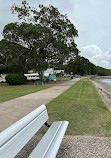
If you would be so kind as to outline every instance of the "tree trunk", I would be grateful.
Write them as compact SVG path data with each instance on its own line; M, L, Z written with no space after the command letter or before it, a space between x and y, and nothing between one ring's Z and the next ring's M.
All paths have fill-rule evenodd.
M39 73L39 78L40 79L42 86L44 83L44 71L42 70L37 72Z

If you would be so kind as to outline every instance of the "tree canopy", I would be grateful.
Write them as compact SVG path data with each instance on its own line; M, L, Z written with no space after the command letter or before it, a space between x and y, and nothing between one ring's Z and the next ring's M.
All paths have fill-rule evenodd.
M21 46L12 42L10 42L8 41L4 39L0 41L0 73L23 73L27 72L26 59L27 59L28 51L28 50Z
M97 66L96 66L87 59L83 57L79 56L75 57L75 59L71 60L66 64L68 65L65 65L65 72L69 73L73 72L73 74L78 74L83 76L84 75L95 75L106 76L111 75L111 71L107 69Z

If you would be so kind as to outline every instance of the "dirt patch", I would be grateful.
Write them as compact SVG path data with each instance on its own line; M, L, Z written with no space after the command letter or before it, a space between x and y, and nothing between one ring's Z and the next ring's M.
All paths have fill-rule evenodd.
M73 107L77 107L78 105L79 104L74 104L73 102L69 104L66 106Z

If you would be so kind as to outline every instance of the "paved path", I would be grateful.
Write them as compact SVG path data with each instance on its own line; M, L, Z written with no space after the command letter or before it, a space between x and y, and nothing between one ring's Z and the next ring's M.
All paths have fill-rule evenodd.
M75 83L81 79L77 78L63 83L61 84L56 85L52 87L35 93L30 94L14 99L1 103L0 104L0 131L4 130L5 129L15 122L20 119L27 114L32 111L36 108L42 104L46 104L50 102L52 100L58 96L70 87Z

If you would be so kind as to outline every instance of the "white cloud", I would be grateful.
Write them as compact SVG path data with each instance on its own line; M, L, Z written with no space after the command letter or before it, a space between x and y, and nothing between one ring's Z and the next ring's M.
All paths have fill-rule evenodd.
M83 47L81 50L81 56L83 56L88 59L91 60L89 61L93 63L97 66L100 66L106 68L111 68L111 51L103 52L100 47L99 47L96 45L90 45Z
M101 47L100 49L97 45L87 45L89 46L82 47L82 52L86 54L84 55L87 55L91 57L95 55L103 54L102 53Z

